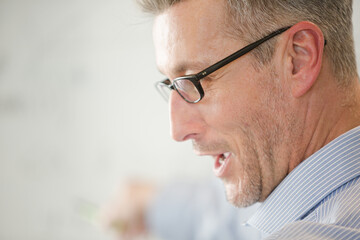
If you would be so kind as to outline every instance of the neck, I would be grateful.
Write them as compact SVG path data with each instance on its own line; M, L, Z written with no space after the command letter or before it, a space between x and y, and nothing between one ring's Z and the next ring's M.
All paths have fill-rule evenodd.
M342 134L360 125L360 87L358 79L354 79L351 86L341 90L332 79L329 85L329 78L325 81L321 81L325 84L317 84L312 91L317 94L311 94L308 96L307 103L306 116L304 120L303 131L303 135L301 140L303 148L301 157L296 161L290 162L289 167L290 171L298 165L302 161L306 159L321 148Z

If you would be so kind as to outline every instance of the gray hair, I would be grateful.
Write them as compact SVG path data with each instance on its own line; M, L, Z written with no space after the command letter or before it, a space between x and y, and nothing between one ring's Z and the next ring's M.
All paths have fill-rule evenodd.
M230 27L226 30L232 32L232 34L249 43L262 37L279 28L295 24L301 21L309 21L314 23L322 30L327 43L324 53L329 59L333 73L339 84L343 86L348 85L351 79L357 76L356 61L354 47L352 19L352 0L258 0L226 0L228 4L226 5L229 17L226 21ZM169 8L174 4L185 0L137 0L144 11L157 15ZM260 64L265 64L271 61L274 50L274 40L260 46L260 47L251 52Z

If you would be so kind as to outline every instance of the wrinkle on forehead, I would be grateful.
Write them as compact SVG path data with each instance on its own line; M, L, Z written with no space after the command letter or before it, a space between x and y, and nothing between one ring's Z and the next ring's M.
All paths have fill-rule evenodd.
M175 76L190 71L201 70L214 62L214 56L213 52L222 47L220 39L224 34L223 28L225 27L224 22L225 12L224 1L214 0L189 0L176 4L155 18L153 33L156 53L157 64L160 71L167 76Z

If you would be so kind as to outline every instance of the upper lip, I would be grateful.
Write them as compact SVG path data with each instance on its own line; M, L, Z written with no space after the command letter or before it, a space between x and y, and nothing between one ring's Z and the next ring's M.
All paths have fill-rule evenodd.
M217 158L220 155L227 153L231 153L231 151L225 149L217 148L219 149L213 148L208 148L207 149L206 144L197 144L193 142L193 149L196 155L201 156L208 156Z
M232 153L228 151L224 151L208 152L204 152L196 151L195 149L195 153L199 156L210 156L216 158L220 155L227 154L227 153L231 154Z

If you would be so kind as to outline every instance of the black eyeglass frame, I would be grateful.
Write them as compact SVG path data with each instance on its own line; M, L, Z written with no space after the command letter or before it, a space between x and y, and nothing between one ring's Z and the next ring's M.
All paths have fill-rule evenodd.
M160 89L165 86L172 90L176 90L179 95L188 103L196 103L200 101L204 96L204 91L200 83L201 78L202 79L226 65L239 58L257 47L263 43L280 34L292 27L287 25L287 27L281 28L271 33L263 38L244 47L232 54L228 56L196 74L188 75L183 76L175 78L172 84L169 78L162 81L156 82L156 86L160 94L164 96ZM199 93L199 97L196 101L191 101L185 98L176 87L175 82L181 80L185 79L191 81L196 88Z

